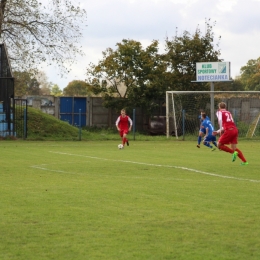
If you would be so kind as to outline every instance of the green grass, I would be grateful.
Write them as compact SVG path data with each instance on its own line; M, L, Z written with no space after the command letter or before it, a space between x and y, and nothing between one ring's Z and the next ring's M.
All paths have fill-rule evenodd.
M130 140L130 146L118 151L119 136L116 140L102 141L45 141L0 141L1 158L0 191L0 260L17 259L21 260L36 259L112 259L217 259L260 259L260 182L258 154L259 142L244 140L238 144L249 162L249 166L240 166L240 161L231 162L231 155L220 151L212 152L205 147L197 150L195 141L176 141L156 138L152 141Z
M89 127L84 127L80 130L78 127L72 126L68 123L57 119L51 115L46 114L39 110L29 107L28 108L28 115L27 132L28 132L26 140L31 141L35 141L39 140L44 141L75 141L79 140L83 141L96 140L118 140L119 136L115 126L111 128L99 128L95 126ZM147 135L141 134L137 131L135 134L135 139L140 140L164 140L167 138L164 136L157 136L155 137ZM129 134L133 136L133 132ZM7 137L6 139L11 139Z

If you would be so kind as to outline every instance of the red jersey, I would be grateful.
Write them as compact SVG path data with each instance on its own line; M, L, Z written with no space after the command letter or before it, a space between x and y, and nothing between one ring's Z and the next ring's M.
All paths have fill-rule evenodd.
M233 119L232 114L228 111L224 109L218 110L216 114L218 118L218 121L220 129L222 129L222 126L224 130L226 130L232 128L236 128L236 126Z
M129 124L132 125L132 121L130 117L126 115L125 117L121 117L123 116L121 115L117 118L116 122L116 126L117 126L122 130L127 130L129 128Z

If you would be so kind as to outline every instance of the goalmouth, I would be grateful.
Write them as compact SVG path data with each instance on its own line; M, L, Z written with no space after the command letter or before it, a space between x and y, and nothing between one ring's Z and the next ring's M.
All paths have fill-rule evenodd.
M201 111L203 111L210 117L211 121L216 129L218 128L218 123L215 115L216 113L219 102L224 102L227 104L227 108L232 114L239 131L240 136L249 137L247 134L250 130L250 137L256 136L260 136L259 118L260 110L260 91L166 91L166 135L168 139L171 136L175 136L178 140L180 136L189 135L198 135L200 125L199 116Z

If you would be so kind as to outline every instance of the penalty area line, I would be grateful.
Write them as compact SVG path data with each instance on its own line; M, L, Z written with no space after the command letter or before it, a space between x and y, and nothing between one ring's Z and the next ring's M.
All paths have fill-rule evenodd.
M260 183L260 180L247 179L234 177L232 176L228 176L211 173L198 170L190 168L180 166L168 165L155 164L139 162L132 161L126 160L117 160L104 158L92 156L82 155L67 153L61 152L57 152L51 151L49 152L54 153L64 155L81 157L99 160L108 161L121 162L125 163L142 165L149 166L165 168L170 168L183 170L201 174L220 178L237 180L240 181L247 181L251 182Z
M74 173L64 171L58 170L52 170L48 168L42 166L46 166L44 165L39 166L41 165L35 165L33 166L29 166L32 168L38 169L46 171L55 172L59 173L74 174Z

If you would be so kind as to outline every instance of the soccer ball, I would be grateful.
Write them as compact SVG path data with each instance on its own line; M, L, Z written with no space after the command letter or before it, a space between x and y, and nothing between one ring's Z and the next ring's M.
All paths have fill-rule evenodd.
M123 149L125 147L121 144L119 144L118 147L118 149Z

